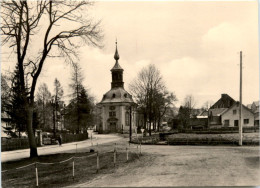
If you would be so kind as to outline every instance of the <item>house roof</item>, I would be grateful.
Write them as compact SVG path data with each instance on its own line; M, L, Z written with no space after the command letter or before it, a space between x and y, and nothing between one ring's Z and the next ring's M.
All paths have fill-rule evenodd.
M259 101L254 101L253 104L257 107L259 107Z
M228 108L232 106L236 101L231 97L227 94L221 94L221 98L213 105L209 108L211 109L220 108Z
M251 109L252 108L252 104L247 104L247 108Z
M228 110L228 108L216 108L212 109L209 109L210 115L215 116L219 116L224 112Z
M201 112L198 116L208 116L208 112L209 111L205 110Z
M232 109L235 105L239 105L241 103L237 101L236 103L229 108L228 109L228 110L222 112L221 115L225 114L227 112ZM247 110L253 114L255 113L253 112L252 111L252 110L247 107L246 106L242 104L242 107Z

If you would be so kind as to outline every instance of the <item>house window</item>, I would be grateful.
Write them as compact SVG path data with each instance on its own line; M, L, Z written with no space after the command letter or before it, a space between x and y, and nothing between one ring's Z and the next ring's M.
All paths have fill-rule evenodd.
M224 126L229 126L229 120L224 120Z
M244 124L249 124L249 119L244 119Z
M114 93L112 97L115 98L116 95Z
M237 112L237 110L233 110L233 114L234 116Z

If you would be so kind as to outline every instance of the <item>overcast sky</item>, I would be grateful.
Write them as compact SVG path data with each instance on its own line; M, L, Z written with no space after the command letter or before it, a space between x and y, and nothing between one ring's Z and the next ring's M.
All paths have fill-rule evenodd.
M207 101L217 101L224 92L239 101L239 51L243 51L243 103L248 104L259 99L259 82L258 19L258 8L257 1L219 2L208 2L204 1L198 2L167 1L161 2L115 2L97 2L89 14L97 20L101 19L104 33L104 49L96 49L85 46L80 51L80 62L84 75L84 84L96 98L98 103L111 86L111 74L110 69L114 66L115 39L117 38L120 58L119 63L124 70L124 76L125 88L128 89L128 84L137 76L137 72L150 63L154 64L161 72L169 90L175 93L178 99L177 106L181 105L186 95L192 94L197 102L195 107L200 107ZM71 67L58 60L51 59L45 64L37 86L44 82L48 85L50 91L53 92L53 84L56 76L60 81L65 91L65 96L70 93L68 85L71 75ZM3 58L1 67L3 71L14 68L10 62Z

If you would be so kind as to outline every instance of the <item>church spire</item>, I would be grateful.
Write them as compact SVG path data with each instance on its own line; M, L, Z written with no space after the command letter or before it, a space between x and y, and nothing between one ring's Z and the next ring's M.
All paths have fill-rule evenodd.
M112 79L111 88L121 87L124 88L123 75L123 71L124 71L121 67L118 62L119 58L119 56L117 48L117 40L116 42L116 49L115 53L114 58L116 61L115 65L114 66L111 70L112 75Z
M116 45L116 49L114 57L115 60L118 61L120 57L119 56L117 48L117 38L115 43Z

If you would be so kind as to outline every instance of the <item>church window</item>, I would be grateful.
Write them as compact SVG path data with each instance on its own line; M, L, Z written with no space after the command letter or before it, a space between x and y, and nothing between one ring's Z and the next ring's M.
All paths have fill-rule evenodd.
M110 106L109 109L111 110L115 110L115 106Z
M116 112L115 111L111 111L110 113L109 111L109 117L116 117Z
M129 126L129 119L130 115L129 117L129 112L126 112L125 115L125 122L126 126Z

